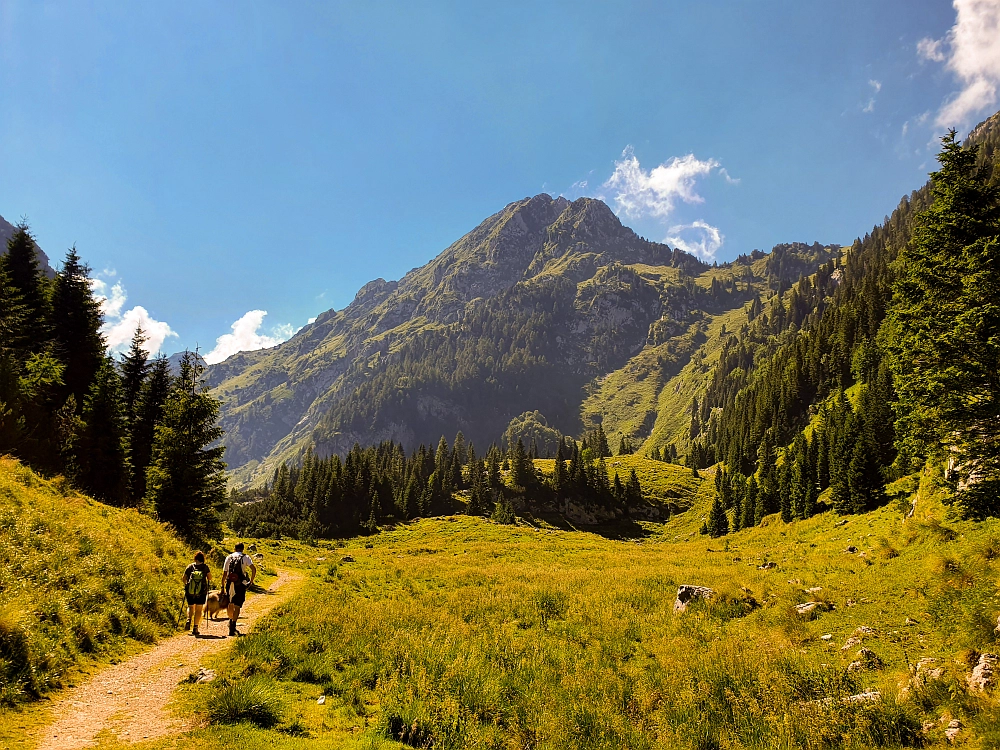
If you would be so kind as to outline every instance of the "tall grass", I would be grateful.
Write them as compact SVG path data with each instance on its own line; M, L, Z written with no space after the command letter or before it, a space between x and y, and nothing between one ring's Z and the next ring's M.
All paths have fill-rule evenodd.
M417 748L831 748L917 747L944 740L941 727L925 737L921 725L948 712L975 728L997 713L995 699L968 695L960 668L951 668L941 684L901 693L916 658L933 655L953 664L957 642L991 646L984 613L999 613L989 544L981 541L990 526L959 526L946 562L933 563L931 551L941 548L940 534L910 534L893 510L887 509L836 527L833 516L787 526L773 520L764 528L731 536L729 552L711 549L703 538L675 543L672 526L642 543L608 540L592 534L499 526L477 519L439 519L400 528L348 546L356 561L327 576L328 562L317 562L315 579L303 594L267 618L260 631L241 640L226 668L229 675L263 675L311 695L329 696L322 719L299 718L322 736L326 723L367 727L368 736ZM887 667L848 672L859 646L839 648L863 624L876 631L863 640ZM678 615L671 610L680 583L711 585L717 596ZM809 621L795 615L793 605L810 600L824 601L834 608ZM959 563L967 546L977 554L974 574ZM961 622L945 623L935 604L939 599ZM866 557L842 552L848 539L868 553ZM761 559L775 560L779 568L758 571ZM903 619L911 615L921 623L906 630ZM879 554L889 544L896 554Z
M180 606L179 576L187 562L188 550L162 526L137 512L110 508L72 492L63 481L45 481L12 459L0 458L0 706L9 706L38 697L61 685L68 670L82 659L100 658L117 651L128 639L149 642L178 624Z

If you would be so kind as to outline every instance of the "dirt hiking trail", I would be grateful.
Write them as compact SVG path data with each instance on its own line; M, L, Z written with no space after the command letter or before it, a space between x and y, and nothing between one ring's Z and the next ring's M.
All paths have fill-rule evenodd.
M187 633L174 636L141 653L104 670L82 685L67 690L50 706L56 721L41 731L37 750L70 750L95 746L100 739L115 737L119 742L132 743L173 734L193 728L193 719L173 716L165 708L178 684L198 669L205 659L229 646L234 639L226 637L229 619L203 620L198 639ZM250 596L240 614L239 624L241 632L248 632L255 622L293 594L303 577L298 573L281 570L266 592Z

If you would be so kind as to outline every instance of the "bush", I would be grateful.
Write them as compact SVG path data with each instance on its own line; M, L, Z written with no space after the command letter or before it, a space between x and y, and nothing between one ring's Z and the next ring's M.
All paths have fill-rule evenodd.
M277 685L265 677L255 676L234 681L220 681L219 686L209 703L210 707L209 714L211 722L219 724L230 724L247 722L263 728L273 727L281 721L283 710Z

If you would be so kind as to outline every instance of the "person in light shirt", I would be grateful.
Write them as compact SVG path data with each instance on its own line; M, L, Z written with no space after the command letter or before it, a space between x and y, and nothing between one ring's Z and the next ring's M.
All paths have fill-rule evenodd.
M224 564L222 578L230 602L228 607L229 623L229 636L236 636L243 635L237 631L237 622L241 608L245 602L247 588L254 583L257 573L257 569L251 558L244 553L244 543L235 544L234 552L227 557Z

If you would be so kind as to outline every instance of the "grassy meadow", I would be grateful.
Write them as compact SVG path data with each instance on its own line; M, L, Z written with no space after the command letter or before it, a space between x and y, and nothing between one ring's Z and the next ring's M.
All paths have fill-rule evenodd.
M152 642L176 629L181 616L181 587L178 577L192 554L165 526L135 511L112 508L80 495L61 479L47 481L12 459L0 457L0 710L36 699L72 680L75 671L127 653L129 649Z
M204 710L212 726L156 748L210 740L218 747L343 748L405 747L466 748L851 748L944 746L948 721L962 721L958 742L986 748L1000 746L1000 708L995 697L971 693L964 682L979 651L996 650L997 582L1000 524L952 522L925 486L914 517L905 520L902 505L843 520L829 513L788 526L771 516L762 527L715 540L689 533L700 521L700 505L663 525L641 523L632 539L523 523L510 528L463 516L424 520L340 544L260 541L270 565L299 567L312 575L305 591L273 614L219 663L220 680L182 688L179 710ZM671 607L679 584L707 585L717 592L712 600L675 615ZM937 679L912 680L919 661L930 657L941 671ZM809 615L796 614L795 604L819 602Z

